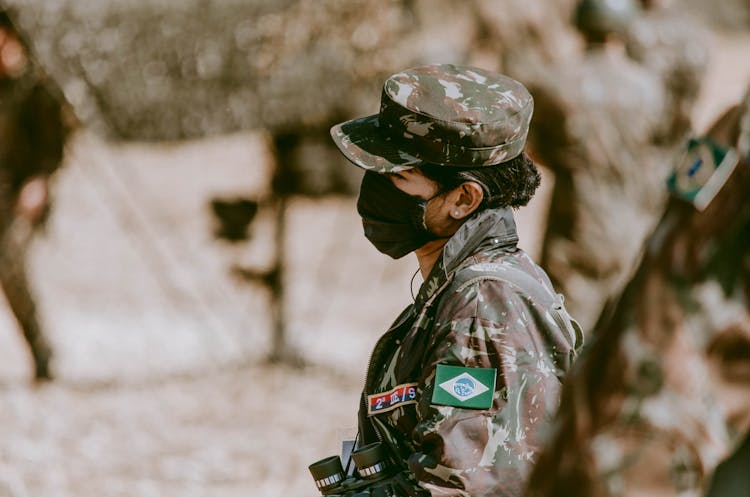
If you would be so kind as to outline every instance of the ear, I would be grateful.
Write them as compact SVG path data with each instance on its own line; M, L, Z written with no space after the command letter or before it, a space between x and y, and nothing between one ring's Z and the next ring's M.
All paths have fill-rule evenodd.
M460 220L465 218L472 214L477 209L484 197L484 193L482 188L478 183L471 181L463 183L453 191L455 199L451 206L450 215L453 219Z

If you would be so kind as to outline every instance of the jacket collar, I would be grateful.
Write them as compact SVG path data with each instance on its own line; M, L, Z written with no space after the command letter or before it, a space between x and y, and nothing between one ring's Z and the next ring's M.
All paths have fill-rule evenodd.
M454 273L467 258L485 249L515 246L518 241L515 223L512 211L507 208L483 210L467 220L449 240L443 248L442 252L435 265L420 289L415 301L415 306L418 311L426 304L432 301L450 281Z

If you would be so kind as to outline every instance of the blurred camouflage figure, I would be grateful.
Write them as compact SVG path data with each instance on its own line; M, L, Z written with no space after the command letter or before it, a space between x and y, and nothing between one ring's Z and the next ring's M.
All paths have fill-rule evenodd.
M555 173L555 182L542 250L542 265L565 296L568 307L586 331L591 328L609 296L621 289L637 259L642 243L656 222L665 198L663 183L673 151L660 142L670 121L663 86L658 77L626 55L622 36L627 26L639 13L634 0L582 0L575 10L575 23L587 41L586 51L579 58L548 66L547 71L528 84L536 102L536 117L530 133L530 144L534 156Z
M626 35L626 48L628 55L655 74L663 81L667 103L666 117L671 119L664 131L663 142L674 143L685 138L691 127L691 113L699 94L708 63L708 34L705 28L684 11L684 6L678 8L672 0L639 0L643 9L643 14L637 17L628 25Z
M569 376L564 391L555 432L530 480L529 497L576 496L584 497L667 496L704 496L716 466L750 431L750 87L744 101L721 116L706 136L690 140L667 184L674 195L649 242L641 264L616 305L602 317L588 346ZM740 476L746 479L747 465Z
M30 58L24 43L6 14L0 11L0 284L27 342L34 361L34 375L38 381L52 378L50 367L51 349L40 327L26 274L26 258L33 231L43 223L49 211L48 178L59 166L62 159L66 130L63 120L61 99Z
M409 495L458 496L519 496L549 419L557 406L561 380L573 360L582 337L542 269L519 249L512 209L527 204L539 184L539 173L524 151L534 100L522 84L506 76L472 67L448 65L428 65L411 68L388 78L383 86L379 113L333 126L330 134L346 158L365 170L357 205L367 239L381 252L397 259L414 251L424 280L413 304L409 305L375 346L368 369L360 411L359 444L383 441L393 461L419 482Z

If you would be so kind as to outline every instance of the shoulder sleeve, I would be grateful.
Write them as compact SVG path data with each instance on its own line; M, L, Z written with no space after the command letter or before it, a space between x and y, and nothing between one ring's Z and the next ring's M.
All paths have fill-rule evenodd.
M455 293L443 297L433 328L435 339L420 382L423 394L417 407L419 421L412 434L417 451L409 460L410 468L422 485L434 495L506 496L520 495L525 476L539 447L550 417L557 407L561 382L555 365L553 348L564 345L552 344L545 338L546 316L529 299L519 294L511 284L496 280L481 280L464 286ZM442 397L435 394L451 384L436 381L436 371L451 366L470 375L478 368L493 370L496 379L489 408L466 408L459 402L435 402Z

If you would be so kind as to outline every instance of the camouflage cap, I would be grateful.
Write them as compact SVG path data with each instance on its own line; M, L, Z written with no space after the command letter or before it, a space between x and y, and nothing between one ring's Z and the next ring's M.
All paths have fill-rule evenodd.
M331 136L346 158L359 167L377 172L392 172L410 169L424 163L467 168L495 165L514 158L523 151L533 110L533 98L521 83L507 76L476 68L451 65L426 65L408 69L389 77L383 87L379 114L344 122L331 128Z

